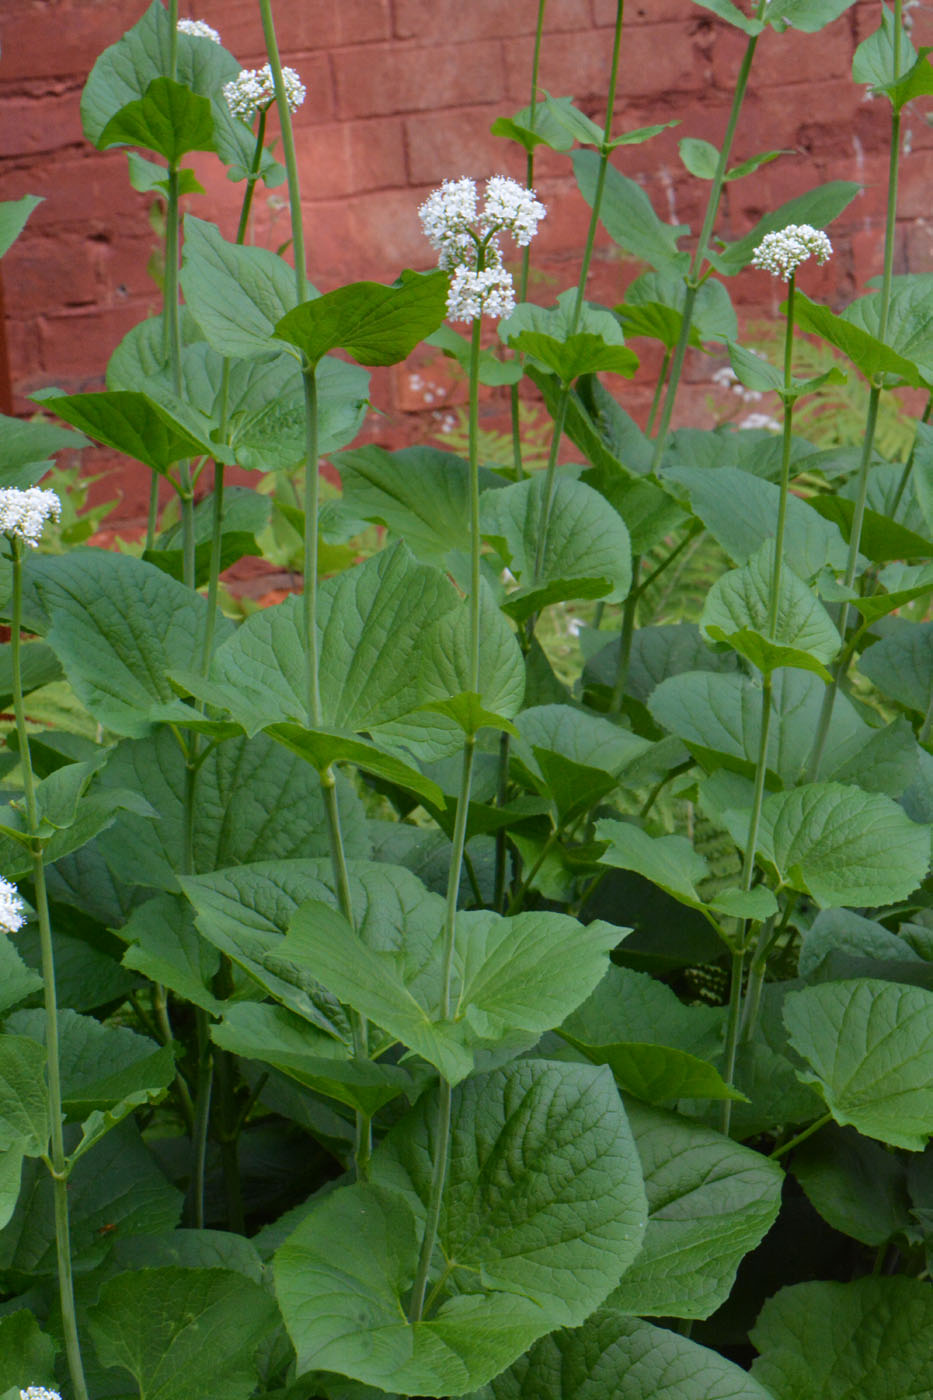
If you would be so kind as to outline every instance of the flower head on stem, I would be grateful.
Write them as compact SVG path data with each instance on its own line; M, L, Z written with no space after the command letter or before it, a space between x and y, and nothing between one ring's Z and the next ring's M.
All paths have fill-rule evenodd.
M59 1392L40 1386L31 1385L24 1389L20 1389L20 1400L62 1400Z
M275 99L275 89L271 66L267 63L259 70L242 69L236 79L224 85L223 92L232 115L248 123L252 122L257 113L270 107ZM306 89L297 72L293 68L284 67L282 71L289 110L294 113L305 101Z
M33 548L37 547L46 521L50 518L57 520L61 517L61 501L54 491L33 487L26 490L12 488L0 489L0 533L17 538Z
M177 23L177 31L194 37L203 37L218 45L222 43L220 35L217 30L203 20L191 19L179 19Z
M537 230L537 225L547 212L532 190L505 176L492 176L486 183L483 207L479 212L476 183L471 179L447 180L430 194L418 210L424 233L439 255L439 267L452 271L447 313L450 319L471 322L485 315L500 317L509 315L516 305L511 275L504 268L498 234L509 233L518 247L527 247Z
M752 265L788 281L802 263L814 255L820 265L825 264L832 254L832 246L828 237L823 231L805 224L787 226L781 230L768 233L754 251L751 261Z

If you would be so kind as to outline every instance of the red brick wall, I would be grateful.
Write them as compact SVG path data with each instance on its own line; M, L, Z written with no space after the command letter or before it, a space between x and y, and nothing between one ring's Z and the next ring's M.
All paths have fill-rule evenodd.
M491 121L527 103L536 0L278 0L277 19L283 58L300 71L310 93L296 120L311 278L323 290L361 276L391 280L404 265L427 266L430 260L415 214L419 199L446 176L524 173L521 152L488 134ZM158 308L158 293L145 268L156 241L148 221L148 199L129 189L124 151L97 152L83 140L79 116L80 89L95 56L140 16L141 0L4 0L0 6L0 199L38 193L46 198L3 263L9 351L17 411L29 411L26 394L52 382L70 391L99 386L109 352L132 324ZM862 0L818 36L766 33L760 42L735 150L737 158L780 146L790 153L728 188L718 228L738 236L765 211L819 182L840 177L862 181L866 188L831 231L837 254L827 270L808 273L806 291L836 301L849 297L880 269L889 122L887 103L869 100L849 77L853 47L879 24L878 0ZM707 186L685 175L676 153L680 135L721 140L745 37L688 0L628 0L616 129L679 118L681 126L646 144L621 148L613 158L623 172L643 184L663 218L699 226ZM540 82L555 95L572 94L588 114L600 117L605 101L615 0L549 0ZM547 152L539 157L537 187L550 212L534 245L535 297L544 301L575 280L588 215L564 158ZM898 271L933 269L933 238L928 207L933 141L921 101L907 115L897 258ZM373 396L390 415L373 429L401 441L424 432L424 357L412 366L376 376ZM255 0L199 0L181 9L212 22L245 67L262 63L260 24ZM206 155L193 160L208 192L188 205L233 236L240 193ZM615 302L635 269L601 238L591 277L591 296ZM274 247L289 236L283 189L256 196L255 240ZM746 272L729 284L734 297L748 313L772 312L782 288L765 274ZM915 43L933 43L933 2L912 6ZM692 369L698 405L712 362L698 358ZM626 390L632 410L642 413L649 387L637 383Z

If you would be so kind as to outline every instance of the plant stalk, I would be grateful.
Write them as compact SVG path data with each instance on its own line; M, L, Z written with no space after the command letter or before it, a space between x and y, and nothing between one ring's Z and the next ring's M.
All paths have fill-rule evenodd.
M68 1198L68 1173L64 1144L59 1035L53 939L47 893L42 845L37 836L39 821L28 733L26 726L22 679L22 605L24 544L17 538L12 538L13 580L13 599L11 637L12 684L15 719L23 777L25 813L32 857L36 909L39 927L44 1000L50 1130L50 1155L47 1161L52 1176L58 1281L67 1362L76 1400L88 1400L76 1315L71 1255Z

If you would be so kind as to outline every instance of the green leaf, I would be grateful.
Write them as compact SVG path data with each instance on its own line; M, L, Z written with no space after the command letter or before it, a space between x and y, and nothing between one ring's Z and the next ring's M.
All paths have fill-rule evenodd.
M682 139L677 143L681 161L689 173L700 179L711 180L716 176L720 154L719 150L709 142L701 139L687 137Z
M747 235L733 243L723 245L718 252L708 252L708 259L716 270L727 276L735 275L750 263L752 255L767 233L781 230L791 223L808 223L817 228L824 228L842 213L860 191L861 185L845 181L832 181L794 198L763 218ZM798 291L795 298L795 306L800 306L802 294Z
M584 813L617 785L623 772L645 754L651 744L609 720L566 705L554 704L532 707L522 712L516 722L518 741L512 745L513 763L521 764L521 775L528 785L554 802L559 824L565 825Z
M806 33L815 33L837 18L854 4L854 0L771 0L765 21L779 31L787 24Z
M434 332L445 318L449 276L440 270L425 274L405 270L391 286L370 282L352 283L297 306L277 322L274 333L276 337L299 348L313 367L330 350L342 349L360 363L373 366L394 364L406 357L424 337Z
M651 334L662 340L668 349L673 350L679 338L687 291L683 276L647 271L627 286L624 304L615 308L628 335ZM708 278L698 289L694 303L691 331L691 344L714 340L735 340L739 336L736 316L724 283ZM654 318L654 329L635 329L638 324L645 328L645 317Z
M933 991L870 979L859 979L812 986L786 996L784 1015L791 1043L812 1069L799 1073L804 1082L816 1084L836 1122L843 1126L851 1124L862 1134L911 1151L922 1151L933 1130Z
M866 650L859 659L858 668L884 695L909 709L924 715L933 692L933 622L902 625Z
M897 382L917 388L922 382L920 371L915 363L896 352L867 331L843 317L835 315L829 308L810 301L804 293L798 291L795 296L795 316L800 330L816 335L845 354L870 381L881 375L895 375Z
M311 765L322 775L332 764L345 762L418 796L430 804L443 809L444 796L439 786L410 763L382 750L364 739L321 728L312 729L298 724L279 723L267 726L266 732L279 743ZM418 726L420 738L423 727Z
M208 99L193 92L190 88L167 77L158 77L150 83L143 96L122 108L109 120L98 138L98 147L104 149L120 144L135 146L161 154L170 164L177 165L182 156L192 151L211 151L215 147L212 107Z
M927 875L930 861L930 826L912 822L898 804L882 794L839 783L811 783L788 792L771 794L763 803L758 842L759 855L774 868L781 883L810 894L821 907L889 904L909 896Z
M221 451L217 445L197 437L142 392L128 391L106 391L98 393L62 396L52 389L33 396L42 405L95 440L141 462L163 475L178 461L200 455L213 455Z
M880 335L881 296L877 290L856 299L845 309L844 318L869 334L883 340L887 346L918 366L926 384L933 380L933 308L930 303L933 280L929 274L913 274L892 278L884 337ZM926 425L918 429L921 444Z
M183 1195L169 1184L131 1121L124 1121L98 1145L93 1153L79 1159L69 1177L69 1207L72 1255L80 1271L94 1267L108 1254L117 1238L169 1231L178 1223ZM52 1180L45 1165L37 1160L24 1163L22 1189L15 1213L6 1228L0 1232L0 1274L6 1291L20 1291L38 1279L55 1280L57 1267Z
M537 1342L527 1355L467 1400L773 1400L746 1372L718 1354L669 1330L622 1314L608 1307L595 1312L582 1327L572 1330L559 1330Z
M563 1029L592 1045L607 1044L623 1040L666 1045L703 1059L712 1059L721 1052L722 1010L703 1005L686 1006L666 984L646 974L612 964L595 992L565 1021Z
M875 563L884 563L894 560L929 559L933 552L932 542L881 513L865 508L859 540L859 551ZM811 505L823 518L834 521L845 539L850 538L856 503L839 495L820 494L812 498Z
M700 630L711 641L728 644L767 674L779 667L794 667L814 671L829 680L825 666L839 651L841 639L827 612L802 580L786 565L781 571L776 622L773 638L769 634L774 558L773 541L766 541L744 567L721 575L709 590L700 619Z
M223 572L242 557L261 556L262 552L256 537L268 523L272 507L271 499L247 488L226 486L224 493L219 572ZM203 587L210 577L214 506L213 497L207 497L196 506L194 512L195 562L195 587ZM183 525L179 522L158 537L154 549L144 551L143 558L181 582L184 572Z
M785 148L760 152L748 158L727 170L724 177L725 181L730 181L741 178L756 171L764 165L769 163L784 154L793 154L792 150Z
M0 258L4 255L19 236L31 214L42 200L40 196L26 195L17 200L0 201Z
M456 1395L486 1383L547 1330L580 1322L598 1305L639 1250L645 1208L635 1151L611 1076L592 1067L528 1060L463 1084L453 1095L452 1139L463 1147L452 1154L439 1227L437 1270L452 1263L431 1316L413 1325L404 1320L404 1297L414 1275L423 1213L429 1194L436 1116L435 1094L426 1095L373 1156L373 1186L344 1188L321 1200L275 1257L276 1291L298 1354L298 1369L338 1370L365 1383L408 1393Z
M16 1400L26 1377L30 1384L52 1387L56 1386L55 1358L59 1348L52 1338L42 1333L33 1313L24 1306L0 1318L0 1394L13 1387Z
M686 837L675 835L653 837L634 823L601 818L596 824L597 838L608 843L608 848L600 858L600 863L617 868L636 871L662 888L680 902L701 910L706 906L695 885L710 874L706 859L696 851Z
M41 419L27 421L0 415L0 487L25 489L38 483L51 465L53 454L62 449L78 450L88 445L88 440L82 435Z
M911 1278L866 1276L848 1283L812 1282L784 1288L766 1302L750 1337L761 1354L753 1366L753 1374L776 1400L844 1400L857 1395L862 1400L885 1400L896 1395L921 1397L933 1388L933 1356L927 1343L933 1319L933 1295L926 1283Z
M281 1007L248 1002L227 1008L222 1024L211 1027L212 1040L221 1048L239 1056L269 1064L304 1086L341 1102L369 1117L401 1094L412 1089L412 1078L403 1068L366 1059L354 1059L350 1047Z
M174 1078L174 1057L170 1046L161 1046L125 1027L104 1025L93 1018L64 1009L59 1012L60 1045L59 1049L63 1105L66 1118L77 1122L94 1112L118 1108L120 1117L124 1117L136 1106L161 1095ZM6 1021L14 1034L21 1034L44 1045L46 1033L44 1011L18 1011Z
M515 1051L530 1048L544 1031L564 1019L601 979L619 935L615 926L596 922L585 928L565 915L539 912L504 918L490 912L464 912L457 917L453 968L452 1015L444 1017L440 1008L441 987L437 975L426 980L419 947L417 961L404 943L393 953L369 946L336 910L313 900L296 910L278 955L318 978L334 995L435 1065L449 1082L457 1083L473 1070L476 1051L501 1047ZM433 954L438 970L444 961L440 927Z
M222 355L244 357L267 356L282 348L273 338L276 325L296 303L295 274L282 258L268 250L229 243L214 225L187 214L184 223L185 238L181 282L186 302L212 348Z
M216 950L196 933L191 906L178 896L159 895L135 909L118 934L128 945L123 957L123 965L166 987L178 996L215 1015L221 1015L223 1005L210 990L210 985L220 966L220 959Z
M612 240L632 255L645 261L658 270L684 274L689 264L689 255L678 248L678 242L689 230L688 225L668 225L658 217L641 187L610 165L606 171L600 214L601 221ZM601 158L595 151L583 149L575 152L572 158L575 176L583 198L592 206L594 200Z
M542 472L525 481L497 490L485 492L481 499L481 533L492 544L503 563L519 581L519 588L508 594L502 607L519 623L550 603L582 597L621 601L627 595L631 581L631 554L628 532L620 516L597 491L568 477L560 477L555 485L543 543L538 542L546 482ZM535 569L540 550L540 569Z
M736 564L744 565L755 555L765 541L774 537L780 489L770 482L730 466L722 466L713 471L699 466L667 468L662 475L663 482L686 496L691 510L703 523ZM792 492L787 497L784 548L784 560L798 577L805 580L813 579L827 563L840 570L845 567L847 556L846 544L837 526L821 517L810 505Z
M51 1129L47 1087L45 1079L46 1057L45 1047L29 1037L5 1033L0 1039L0 1147L18 1146L25 1155L36 1157L47 1154Z
M896 1235L907 1235L913 1228L905 1165L898 1156L850 1129L841 1129L829 1124L797 1149L793 1157L793 1171L815 1209L834 1228L874 1248L889 1243Z
M189 709L176 700L167 672L188 664L199 651L208 613L205 601L149 564L105 550L74 551L67 556L30 560L29 573L53 622L47 637L80 701L107 729L132 736L147 735L157 717L167 712L177 719ZM218 617L214 635L219 643L233 628Z
M169 182L167 168L140 156L136 151L129 151L128 156L128 170L130 182L134 190L140 193L158 192L167 196L169 192ZM178 195L202 194L206 192L191 169L180 169L178 173Z
M508 343L512 348L532 357L541 365L558 376L562 384L568 384L581 375L603 371L633 377L640 361L635 353L623 345L607 343L600 336L589 333L577 333L563 340L538 332L524 331L510 337Z
M521 381L524 372L520 361L514 358L505 360L501 359L489 348L482 348L480 352L478 364L479 383L490 386L510 385ZM468 373L472 354L471 340L455 331L445 323L424 339L424 343L441 349L446 356L455 359L464 371Z
M697 1318L708 1317L729 1296L740 1260L758 1244L776 1219L780 1203L783 1174L777 1164L701 1125L668 1112L630 1101L627 1107L643 1170L650 1213L643 1249L609 1300L611 1306L635 1314Z
M755 18L747 16L729 0L693 0L693 2L710 11L731 25L740 29L749 36L759 35L766 27L764 22Z
M263 1287L227 1269L191 1269L167 1267L122 1274L104 1284L99 1301L89 1310L89 1329L102 1365L128 1371L147 1400L189 1400L193 1394L209 1393L218 1400L246 1400L254 1391L258 1376L255 1356L266 1334L276 1323L275 1303Z
M684 1051L662 1045L629 1041L600 1045L590 1045L564 1030L560 1032L561 1037L581 1052L591 1063L609 1066L621 1091L645 1103L655 1106L670 1104L679 1099L745 1100L741 1092L726 1084L714 1066Z
M917 53L905 29L901 26L896 34L894 16L886 4L881 4L882 19L880 27L859 45L853 58L852 75L855 82L869 84L876 90L886 91L896 83L898 79L911 70L917 59Z
M207 99L220 92L225 82L236 78L241 66L222 46L183 34L177 35L177 71L172 75L170 56L172 38L168 12L158 0L153 0L145 14L119 41L105 50L96 61L84 89L81 101L81 117L87 139L97 146L109 120L125 106L143 97L153 79L172 76L181 84Z
M0 1012L5 1012L42 987L42 978L25 964L9 938L4 937L0 942Z

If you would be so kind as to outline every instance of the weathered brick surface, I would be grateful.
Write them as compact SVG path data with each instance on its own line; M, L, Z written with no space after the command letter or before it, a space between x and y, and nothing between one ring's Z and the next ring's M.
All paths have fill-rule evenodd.
M427 267L432 259L415 217L418 203L446 175L524 174L525 154L489 134L491 121L528 103L535 0L281 0L276 15L283 58L302 72L310 94L296 121L311 278L323 291L359 276L391 280L403 266ZM149 222L152 200L129 189L124 151L96 152L83 140L78 107L82 83L96 56L142 13L146 0L22 0L0 7L0 199L43 195L24 236L3 261L10 355L17 408L28 412L27 393L52 382L71 389L100 386L109 353L129 327L158 308L159 294L145 267L158 239ZM717 227L727 237L739 236L773 207L827 179L854 179L865 187L831 231L838 254L827 268L807 272L806 291L837 306L879 271L886 196L889 108L850 82L853 48L879 24L878 0L861 0L818 36L766 31L759 42L735 148L735 160L778 147L787 154L727 189ZM645 189L663 219L700 225L708 187L685 174L676 145L684 135L721 142L746 37L691 0L628 0L615 124L617 131L677 119L681 125L646 144L619 148L612 162ZM548 0L539 82L554 94L570 94L598 121L604 114L616 0ZM408 365L374 375L374 402L388 414L371 414L363 433L374 440L406 442L440 430L464 391L450 365L421 350ZM550 209L535 247L531 295L544 302L575 280L589 216L564 156L541 150L537 162L537 188ZM897 270L933 269L933 133L922 101L906 113L896 261ZM195 0L181 7L212 22L247 67L264 61L256 0ZM198 153L190 159L208 193L186 205L233 236L242 188L228 183L213 156ZM638 269L600 230L592 264L589 295L613 305ZM264 246L279 247L289 236L284 187L256 193L252 237ZM775 313L784 289L765 275L747 272L729 282L736 305L747 318ZM705 412L713 360L695 355L689 363L680 420ZM646 414L657 357L643 342L644 365L635 382L618 386L632 412ZM145 472L125 476L123 510L131 515L145 501ZM926 4L912 10L917 44L933 42L933 10ZM483 400L488 422L503 412L498 390Z

